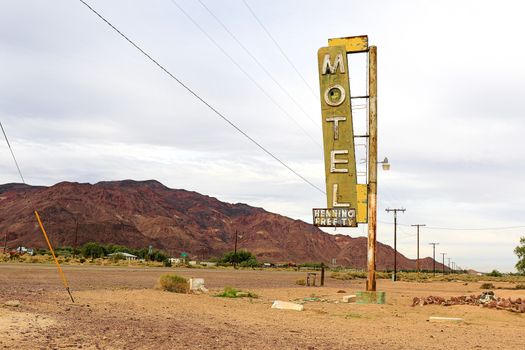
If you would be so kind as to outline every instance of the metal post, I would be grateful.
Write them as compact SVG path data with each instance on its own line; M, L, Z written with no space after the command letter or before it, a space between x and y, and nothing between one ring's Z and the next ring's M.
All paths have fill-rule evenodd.
M416 269L419 274L420 271L420 241L419 237L420 227L425 226L427 226L424 224L415 224L410 226L417 227L417 258Z
M405 210L407 209L386 209L387 212L393 212L394 214L394 264L393 281L397 281L397 213L398 211L403 212L407 211Z
M377 47L370 46L368 55L369 63L369 140L368 189L368 236L367 255L368 275L366 289L368 291L376 291L376 259L377 205L377 113Z
M324 263L321 263L321 273L320 286L324 286L325 274L325 267Z
M433 275L435 276L436 267L435 266L436 261L435 258L435 246L440 244L438 243L433 242L428 244L433 246Z
M451 258L449 257L447 257L448 263L449 274L451 271L451 263L450 265Z
M446 253L440 253L442 256L442 272L444 276L445 273L445 257Z

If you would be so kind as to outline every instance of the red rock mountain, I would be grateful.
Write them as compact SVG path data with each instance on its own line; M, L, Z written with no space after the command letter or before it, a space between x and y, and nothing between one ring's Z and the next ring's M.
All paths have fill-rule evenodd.
M37 209L54 246L79 245L92 241L119 244L137 248L152 246L166 251L175 256L185 251L195 258L203 259L216 256L233 249L235 231L239 232L238 248L250 250L262 261L279 262L321 262L330 263L333 258L337 258L337 264L359 268L366 268L366 237L353 238L343 235L331 235L309 224L241 203L233 204L222 202L215 198L184 190L171 189L154 180L144 181L125 180L95 184L63 182L50 187L10 184L0 185L0 237L7 233L8 246L45 247L45 242L32 212L32 207ZM393 249L379 242L377 266L379 270L393 268ZM398 269L415 269L415 261L398 254ZM433 259L425 258L422 262L422 269L431 269ZM436 263L437 268L441 270L441 264Z

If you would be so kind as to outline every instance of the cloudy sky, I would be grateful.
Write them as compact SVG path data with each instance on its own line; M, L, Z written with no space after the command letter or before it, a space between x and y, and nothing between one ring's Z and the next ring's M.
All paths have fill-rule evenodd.
M513 271L516 258L512 251L525 231L525 139L525 80L522 14L525 6L518 1L388 1L178 0L85 0L113 24L245 132L317 186L324 188L324 174L316 51L330 38L366 34L378 48L379 100L379 158L387 156L392 164L391 172L379 172L379 241L393 244L392 215L385 212L386 207L405 207L407 213L399 214L398 249L412 259L416 257L415 229L410 224L426 224L421 233L422 255L433 254L428 242L439 242L437 253L446 252L459 266L483 270ZM62 181L94 182L123 179L157 179L169 187L193 190L231 202L242 202L310 222L312 207L325 207L325 197L252 144L115 33L78 0L4 0L0 2L0 118L9 136L28 184L49 185ZM365 92L365 55L350 57L352 96ZM0 147L0 183L20 181L4 142ZM358 133L365 122L365 111L355 104L355 128ZM366 226L336 231L355 236L366 235Z

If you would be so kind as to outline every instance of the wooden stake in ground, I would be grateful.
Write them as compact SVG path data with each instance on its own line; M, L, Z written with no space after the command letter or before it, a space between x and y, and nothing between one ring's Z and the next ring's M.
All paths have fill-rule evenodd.
M75 302L70 290L68 283L68 282L55 254L43 225L39 215L37 211L35 209L34 213L36 217L39 224L41 230L44 236L46 241L54 260L57 267L65 288L69 295L73 303Z

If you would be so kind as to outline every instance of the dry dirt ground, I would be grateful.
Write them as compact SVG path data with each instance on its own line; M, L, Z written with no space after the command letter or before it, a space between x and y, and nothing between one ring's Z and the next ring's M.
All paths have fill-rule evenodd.
M450 296L480 294L480 283L448 282L418 283L378 281L378 289L387 292L386 305L364 305L323 302L307 302L303 312L270 309L273 300L290 300L315 296L331 300L340 300L343 294L337 292L342 289L351 294L364 288L364 281L341 281L327 278L326 287L303 287L294 284L296 280L305 276L305 272L234 270L65 266L64 271L69 279L76 302L72 304L62 286L54 266L27 264L0 264L0 349L70 349L74 348L93 349L441 349L525 349L525 315L471 306L425 306L411 307L412 297L429 295ZM204 278L211 293L204 295L183 295L160 291L153 288L160 275L168 272L175 272L183 276ZM226 286L233 286L258 293L259 299L228 299L213 297L214 293ZM439 323L429 322L429 316L461 317L465 321L460 323L443 322ZM525 291L497 290L496 295L504 297L525 297ZM18 307L6 307L3 302L17 298L22 304Z

